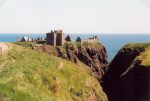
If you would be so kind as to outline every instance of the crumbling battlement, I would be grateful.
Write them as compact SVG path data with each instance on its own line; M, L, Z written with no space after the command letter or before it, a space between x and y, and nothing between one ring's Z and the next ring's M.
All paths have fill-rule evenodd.
M98 41L98 37L96 36L92 36L94 37L90 37L89 39L82 39L79 37L77 37L76 41L82 43L87 42L94 43L92 42L97 42Z

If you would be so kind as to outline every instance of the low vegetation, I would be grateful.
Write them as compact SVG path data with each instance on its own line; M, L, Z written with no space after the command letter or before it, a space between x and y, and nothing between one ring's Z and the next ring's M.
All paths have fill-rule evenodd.
M30 47L35 46L36 42L15 42L15 44L26 47Z
M0 101L54 101L82 101L80 100L87 101L92 99L96 99L98 101L105 101L107 100L106 96L102 90L102 89L97 80L86 72L83 68L88 68L84 65L80 66L81 65L76 65L71 62L52 56L39 52L36 51L26 47L27 46L31 44L32 43L15 43L18 44L18 45L12 44L12 48L8 53L1 55L0 56ZM23 46L17 46L19 45Z
M131 44L127 44L124 48L137 49L143 49L146 51L141 52L139 56L137 56L135 60L141 60L141 65L146 66L144 67L149 67L150 65L150 43L129 43Z
M81 48L81 46L88 47L98 48L98 47L102 45L98 42L91 42L93 43L89 42L82 42L84 43L76 42L66 42L63 47L68 47L69 45L73 45L78 47L76 48Z
M126 45L125 44L124 48L134 48L132 49L141 48L146 48L144 49L149 48L150 48L150 43L130 43Z

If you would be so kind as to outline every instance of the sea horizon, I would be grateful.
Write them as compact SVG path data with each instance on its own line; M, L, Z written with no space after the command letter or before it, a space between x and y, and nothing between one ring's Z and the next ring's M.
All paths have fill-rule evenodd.
M72 34L66 33L65 36L67 36L69 34L72 40L75 40L79 35L81 38L82 39L86 39L93 36L93 35L97 35L100 43L102 43L105 47L107 51L108 55L108 58L109 62L112 60L119 50L120 49L125 45L129 43L146 43L150 42L150 34L92 34L88 33L84 34ZM37 34L32 33L26 34L12 33L14 34L10 33L4 34L0 33L0 42L16 42L17 37L18 38L22 38L24 36L28 36L34 38L41 37L45 37L46 35L45 33Z
M100 32L97 32L97 33L92 33L92 32L79 33L77 32L77 33L74 32L74 33L65 33L66 34L72 35L72 34L78 34L79 36L80 34L91 34L91 35L98 34L98 35L150 35L150 33L100 33ZM45 34L49 32L43 32L43 33L32 33L32 32L27 32L27 33L21 32L21 33L7 33L7 32L5 32L3 33L3 32L0 32L0 34L23 34L24 36L25 34ZM50 32L50 31L49 31Z

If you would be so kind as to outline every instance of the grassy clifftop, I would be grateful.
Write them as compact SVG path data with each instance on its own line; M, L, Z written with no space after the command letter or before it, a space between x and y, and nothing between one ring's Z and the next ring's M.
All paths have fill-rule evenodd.
M95 78L89 75L87 67L83 64L80 64L76 65L68 61L52 56L50 56L41 52L38 52L31 49L13 44L11 44L12 48L8 53L1 55L0 56L0 100L5 101L9 100L18 101L70 101L75 100L79 101L80 100L87 101L92 99L96 99L99 101L103 100L106 101L106 96L102 90L101 86L99 84Z
M112 61L109 66L109 68L106 74L104 75L102 85L104 89L107 94L109 100L112 101L149 101L150 99L149 93L150 81L150 43L130 43L126 45L125 45L118 53Z
M135 58L135 60L141 60L141 65L145 66L146 67L150 66L150 43L129 43L131 44L127 44L127 45L123 47L125 48L129 48L134 50L137 49L142 49L146 51L141 52L140 55Z

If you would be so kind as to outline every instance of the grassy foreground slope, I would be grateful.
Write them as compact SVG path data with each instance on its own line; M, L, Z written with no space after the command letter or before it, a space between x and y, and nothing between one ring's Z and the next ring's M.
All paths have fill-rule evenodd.
M82 64L83 65L76 65L68 61L52 56L42 53L40 53L31 49L13 44L11 44L12 48L12 49L5 54L1 55L0 56L0 100L5 101L13 100L14 101L68 101L77 100L77 101L81 100L86 101L90 100L95 99L99 101L105 101L108 99L107 98L98 82L94 77L90 76L87 72L87 67Z

